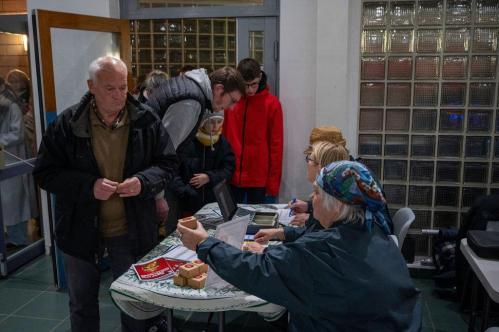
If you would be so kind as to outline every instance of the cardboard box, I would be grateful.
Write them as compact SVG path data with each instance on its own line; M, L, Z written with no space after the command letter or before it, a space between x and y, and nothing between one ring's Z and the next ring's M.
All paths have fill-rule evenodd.
M196 289L200 289L204 288L207 277L207 274L204 273L200 275L190 279L188 279L188 285L193 288Z
M180 286L182 287L187 285L187 279L178 274L176 274L173 278L173 283L178 286Z
M184 218L178 220L178 224L179 223L185 227L192 229L196 229L197 227L197 219L193 216Z
M200 273L207 273L208 271L208 265L206 264L202 261L198 259L196 261L195 259L192 263L198 266L199 268Z
M179 267L179 273L182 277L187 278L192 278L197 276L201 274L199 267L199 266L193 263L185 263Z

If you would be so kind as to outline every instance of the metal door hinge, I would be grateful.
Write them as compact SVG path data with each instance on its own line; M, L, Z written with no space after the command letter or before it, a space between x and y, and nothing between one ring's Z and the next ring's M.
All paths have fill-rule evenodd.
M279 41L275 40L274 43L274 60L276 63L279 59Z

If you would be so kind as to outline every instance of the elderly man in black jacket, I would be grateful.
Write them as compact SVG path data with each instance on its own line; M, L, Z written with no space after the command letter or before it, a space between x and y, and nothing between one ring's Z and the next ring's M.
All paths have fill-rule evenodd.
M100 274L97 265L105 248L109 255L114 280L125 272L133 263L157 244L157 224L155 212L155 196L171 180L177 164L174 148L166 131L156 115L146 106L139 103L127 93L127 67L121 60L111 57L102 57L93 61L89 67L88 93L84 95L79 103L62 112L48 128L43 137L34 173L40 187L56 195L56 239L58 247L63 251L70 302L70 314L72 331L99 331L99 317L98 294ZM144 331L147 323L134 320L122 314L123 331Z

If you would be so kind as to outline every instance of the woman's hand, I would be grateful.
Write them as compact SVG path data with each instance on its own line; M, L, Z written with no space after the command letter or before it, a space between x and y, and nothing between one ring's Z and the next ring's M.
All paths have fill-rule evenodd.
M290 223L291 225L298 226L304 226L309 217L309 214L307 213L297 213L294 218Z
M191 229L184 226L179 223L177 225L177 232L182 242L185 247L191 250L196 251L196 246L201 242L208 238L208 234L201 224L201 223L197 222L197 229Z
M288 202L288 206L295 214L298 213L306 213L308 209L308 204L307 202L302 200L296 199L297 200L292 200Z
M254 241L259 243L262 244L266 243L270 240L276 238L282 241L284 241L284 229L282 228L275 228L271 229L262 229L257 232L254 237Z
M246 242L248 243L244 243L242 247L242 250L246 251L250 251L256 253L263 253L263 250L266 248L260 244L256 242Z

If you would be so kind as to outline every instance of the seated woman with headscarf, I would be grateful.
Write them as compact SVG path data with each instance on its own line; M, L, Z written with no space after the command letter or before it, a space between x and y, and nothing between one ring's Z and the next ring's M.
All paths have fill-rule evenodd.
M337 144L326 141L316 141L307 149L308 153L305 158L306 162L306 175L307 179L310 183L314 183L315 179L320 172L321 168L335 161L348 160L349 158L348 152L342 144ZM259 230L254 237L255 242L251 242L245 246L245 250L250 250L256 252L261 252L264 248L259 244L268 242L271 239L278 239L284 242L291 242L302 236L306 233L318 230L323 229L319 222L312 215L308 215L302 227L287 226L276 228L268 228Z
M325 229L308 233L293 242L269 247L261 254L242 251L208 235L199 222L193 231L180 225L176 228L185 246L197 251L198 257L205 262L221 277L238 288L265 300L286 307L290 313L289 331L419 331L421 327L421 306L419 292L414 286L399 249L388 236L389 228L381 212L385 204L385 199L368 170L360 163L340 160L323 168L317 178L312 200L314 216Z

